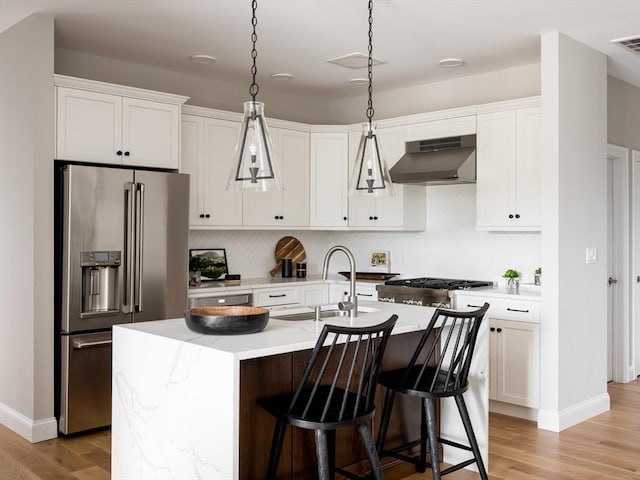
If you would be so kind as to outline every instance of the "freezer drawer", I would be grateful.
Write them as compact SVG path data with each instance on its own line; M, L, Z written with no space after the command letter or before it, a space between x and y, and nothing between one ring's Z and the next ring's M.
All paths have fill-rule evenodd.
M110 425L111 421L111 377L112 335L111 331L103 332L61 336L61 393L59 431L64 434L69 434Z

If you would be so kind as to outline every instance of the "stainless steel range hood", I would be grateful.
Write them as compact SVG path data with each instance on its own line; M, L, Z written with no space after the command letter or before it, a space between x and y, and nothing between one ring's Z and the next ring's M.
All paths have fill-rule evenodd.
M392 181L396 183L419 184L426 185L476 183L476 157L475 152L476 134L453 137L416 141L406 143L406 153L389 171Z

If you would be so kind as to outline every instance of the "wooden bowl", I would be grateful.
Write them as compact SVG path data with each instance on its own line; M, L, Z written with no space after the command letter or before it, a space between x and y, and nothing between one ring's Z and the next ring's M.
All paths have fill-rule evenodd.
M255 333L261 331L266 327L269 317L269 310L263 308L246 306L211 306L207 307L198 307L187 310L184 315L187 327L192 331L203 334L216 335L234 335Z

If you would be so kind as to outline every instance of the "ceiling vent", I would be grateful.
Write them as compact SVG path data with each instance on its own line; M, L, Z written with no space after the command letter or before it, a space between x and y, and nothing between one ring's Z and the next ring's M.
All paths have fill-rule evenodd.
M341 66L352 69L356 69L365 68L368 66L368 55L360 53L352 53L350 54L333 58L327 60L328 63L332 63ZM378 59L373 56L372 61L374 66L377 65L387 63L386 61Z
M635 36L627 37L616 39L611 40L611 42L619 45L625 49L635 54L640 55L640 35Z

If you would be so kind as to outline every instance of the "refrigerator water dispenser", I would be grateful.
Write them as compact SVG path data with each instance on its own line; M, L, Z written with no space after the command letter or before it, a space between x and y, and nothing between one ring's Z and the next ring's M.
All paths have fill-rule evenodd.
M121 262L121 251L90 251L81 253L82 283L82 305L81 314L101 313L119 311L118 286L118 275Z

